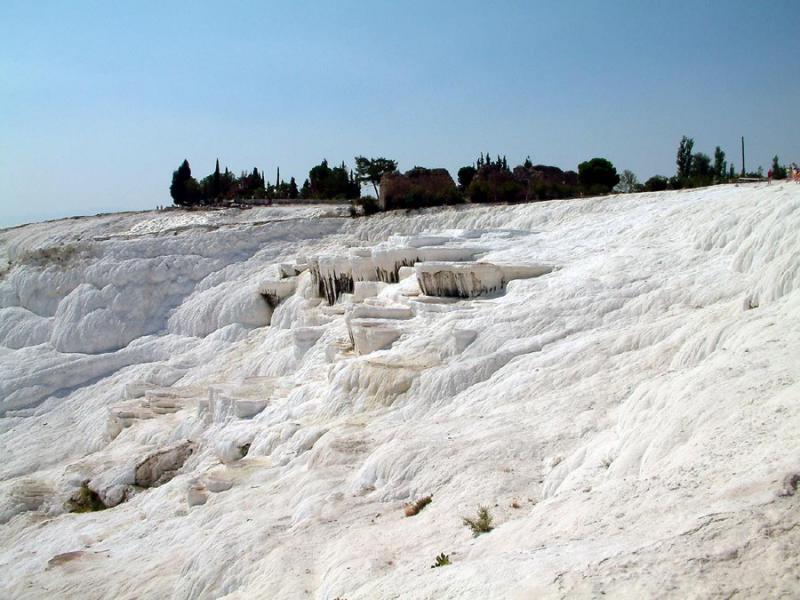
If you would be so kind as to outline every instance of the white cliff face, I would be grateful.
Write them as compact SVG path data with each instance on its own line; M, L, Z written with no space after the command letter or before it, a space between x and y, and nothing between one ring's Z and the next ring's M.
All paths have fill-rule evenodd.
M0 597L289 598L683 597L739 594L752 597L798 595L800 427L800 185L772 184L504 206L462 207L350 220L327 208L116 215L29 225L0 233ZM475 515L478 505L489 506L496 528L475 538L460 519ZM404 505L429 494L433 501L414 517L404 516ZM440 552L449 554L451 565L430 569Z

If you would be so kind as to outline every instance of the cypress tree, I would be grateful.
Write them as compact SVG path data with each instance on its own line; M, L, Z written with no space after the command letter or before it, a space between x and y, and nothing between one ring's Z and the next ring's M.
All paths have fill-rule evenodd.
M693 156L692 154L694 139L683 136L680 143L676 158L677 170L677 174L679 178L684 179L689 177L691 173L692 161Z
M215 169L212 180L212 199L216 199L221 196L222 188L221 176L219 162L218 157L216 160Z
M304 182L301 189L300 194L300 198L305 199L310 199L311 195L311 186L308 177Z
M714 154L714 163L713 172L716 182L719 182L723 180L726 174L726 169L725 152L721 150L720 146L716 146Z
M176 171L173 172L172 182L170 188L170 194L175 204L181 206L187 206L195 204L199 201L200 191L198 182L192 177L190 166L186 158Z

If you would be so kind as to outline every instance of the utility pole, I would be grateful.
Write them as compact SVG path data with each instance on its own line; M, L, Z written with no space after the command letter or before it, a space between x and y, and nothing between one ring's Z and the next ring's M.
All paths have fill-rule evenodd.
M745 165L745 153L744 138L742 135L741 139L742 157L742 168L741 175L743 178L746 174Z

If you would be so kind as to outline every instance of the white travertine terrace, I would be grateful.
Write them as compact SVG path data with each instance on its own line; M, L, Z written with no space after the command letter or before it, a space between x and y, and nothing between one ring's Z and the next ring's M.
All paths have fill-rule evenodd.
M502 206L467 206L351 219L338 207L256 208L246 211L140 213L55 221L0 231L0 598L293 598L770 597L798 597L800 523L800 185L772 183ZM496 528L475 538L461 521L488 505ZM416 516L404 517L404 505L431 494L434 500ZM450 566L429 568L442 551L450 556Z

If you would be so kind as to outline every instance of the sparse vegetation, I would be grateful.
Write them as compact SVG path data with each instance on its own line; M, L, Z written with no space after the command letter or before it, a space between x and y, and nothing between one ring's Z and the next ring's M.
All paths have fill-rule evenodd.
M493 519L489 511L488 507L479 505L476 518L462 517L462 521L472 532L474 537L490 532L493 528Z
M99 497L97 493L92 490L88 487L88 482L84 482L76 493L68 501L66 507L71 513L82 513L99 511L108 508Z
M435 557L435 563L430 568L436 568L449 565L451 564L451 562L448 554L442 553Z
M361 216L369 216L375 214L380 211L378 201L374 196L364 196L355 200L351 200L350 211L350 216L354 218Z
M407 504L404 509L405 516L408 517L415 516L429 504L432 502L432 495L428 495L418 499L414 502Z
M54 246L27 251L20 255L18 262L21 264L26 264L43 267L51 265L57 265L63 267L67 266L80 256L80 254L77 246L72 244L63 244L65 245Z
M613 191L624 193L635 193L643 190L644 186L640 184L635 174L630 170L625 169L620 176L620 181L615 187Z

